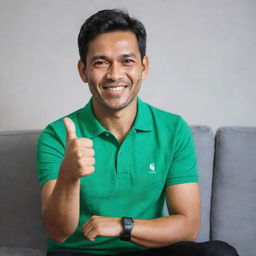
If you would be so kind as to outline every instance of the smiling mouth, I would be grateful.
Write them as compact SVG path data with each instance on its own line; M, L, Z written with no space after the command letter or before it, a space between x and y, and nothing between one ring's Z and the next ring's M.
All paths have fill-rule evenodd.
M107 90L108 91L121 91L128 87L129 86L120 86L110 87L112 86L108 87L104 87L103 85L103 89Z

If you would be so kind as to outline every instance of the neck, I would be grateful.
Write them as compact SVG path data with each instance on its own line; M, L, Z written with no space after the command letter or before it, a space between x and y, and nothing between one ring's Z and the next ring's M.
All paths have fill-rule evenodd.
M101 104L98 104L93 98L93 106L94 112L98 120L104 128L105 128L112 133L113 133L119 142L122 142L131 128L134 122L136 116L137 110L137 97L135 97L133 101L126 107L124 109L118 110L107 109L106 107Z

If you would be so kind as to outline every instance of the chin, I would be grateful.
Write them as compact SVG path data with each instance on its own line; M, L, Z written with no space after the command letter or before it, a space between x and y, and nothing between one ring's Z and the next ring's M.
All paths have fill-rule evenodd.
M104 104L104 106L108 108L110 110L115 110L116 111L121 110L125 108L129 105L129 103L125 103L125 104L114 105L108 104Z
M102 104L110 110L114 110L116 111L121 110L127 107L134 99L130 99L132 100L128 100L124 102L118 103L113 103L113 104L106 102L103 101Z

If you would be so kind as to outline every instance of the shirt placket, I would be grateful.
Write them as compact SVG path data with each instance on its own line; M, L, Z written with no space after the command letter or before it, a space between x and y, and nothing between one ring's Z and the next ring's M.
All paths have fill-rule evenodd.
M117 164L116 168L117 172L117 177L119 184L125 184L130 183L131 178L130 167L130 158L129 149L131 150L130 146L131 138L133 135L134 134L130 131L127 135L125 139L121 145L117 153Z

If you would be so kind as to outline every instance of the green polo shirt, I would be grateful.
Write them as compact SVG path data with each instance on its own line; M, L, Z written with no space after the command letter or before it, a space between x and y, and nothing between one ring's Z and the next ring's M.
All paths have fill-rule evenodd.
M81 228L84 223L93 215L113 217L120 217L127 216L140 219L151 219L163 216L163 208L165 197L165 187L171 185L198 181L197 164L194 143L189 126L180 116L156 108L142 101L137 96L137 115L134 123L123 142L119 143L112 133L104 128L95 117L92 105L92 97L86 106L68 115L75 123L77 137L86 137L93 140L95 155L95 172L89 176L81 178L80 197L80 217L77 229L65 242L60 243L48 238L48 251L62 251L60 250L100 254L115 254L126 251L141 250L146 249L131 242L122 241L118 238L97 237L96 241L88 241L83 235ZM37 175L41 186L49 180L57 179L60 166L64 156L66 141L66 131L63 121L63 117L48 125L40 135L37 146Z

